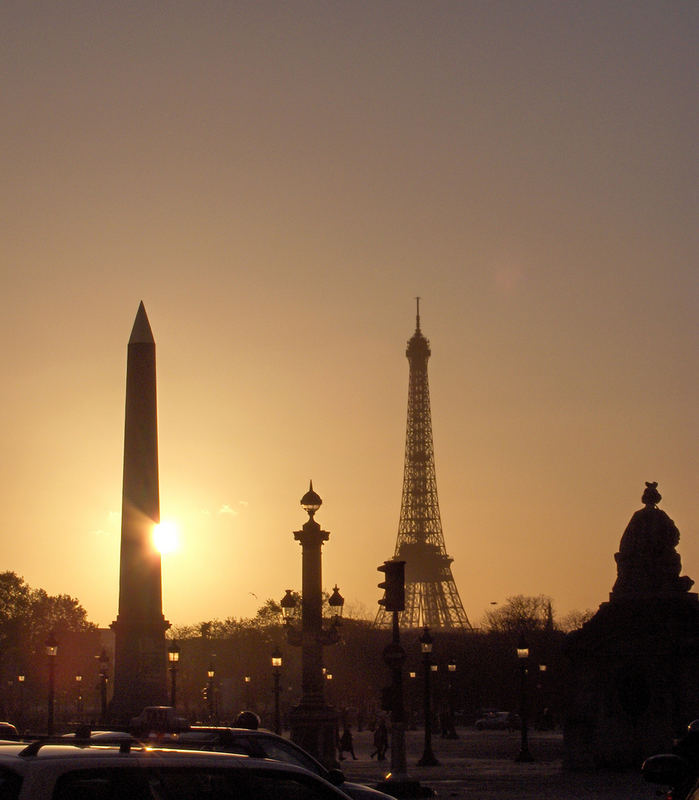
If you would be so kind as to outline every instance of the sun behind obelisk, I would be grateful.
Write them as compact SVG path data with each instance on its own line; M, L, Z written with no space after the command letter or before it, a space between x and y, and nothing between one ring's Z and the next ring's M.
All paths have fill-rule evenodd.
M115 634L114 692L108 716L112 722L126 724L146 706L167 704L167 662L165 632L169 626L162 613L161 555L153 544L153 528L160 522L155 344L145 308L141 301L128 345L120 563L119 608L117 619L111 624Z

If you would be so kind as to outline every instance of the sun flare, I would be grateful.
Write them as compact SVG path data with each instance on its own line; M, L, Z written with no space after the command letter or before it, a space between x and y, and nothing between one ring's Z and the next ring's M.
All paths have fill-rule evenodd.
M155 548L162 554L170 553L179 549L180 544L178 527L172 522L168 521L164 521L154 526L152 537Z

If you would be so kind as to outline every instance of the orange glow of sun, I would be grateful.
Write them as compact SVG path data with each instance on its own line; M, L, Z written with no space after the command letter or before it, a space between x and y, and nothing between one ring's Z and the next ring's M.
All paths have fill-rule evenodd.
M166 554L178 550L180 545L178 528L172 521L164 521L154 526L152 536L154 547L162 554Z

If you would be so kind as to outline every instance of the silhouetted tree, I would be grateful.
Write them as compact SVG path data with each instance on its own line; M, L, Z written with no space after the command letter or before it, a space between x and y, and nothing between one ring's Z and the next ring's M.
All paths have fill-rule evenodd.
M557 628L562 631L567 633L582 627L582 625L594 616L595 612L589 608L584 611L574 610L563 616L558 623Z
M483 619L483 629L488 632L510 634L517 634L521 632L526 632L542 631L549 627L553 628L553 615L551 598L545 595L532 596L516 595L507 598L506 603L495 609L486 612Z

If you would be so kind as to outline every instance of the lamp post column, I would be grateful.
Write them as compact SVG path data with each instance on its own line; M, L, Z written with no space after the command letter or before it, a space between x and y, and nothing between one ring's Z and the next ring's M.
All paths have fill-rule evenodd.
M77 694L76 695L76 711L78 722L82 722L83 709L82 688L82 674L76 674L75 678Z
M520 706L521 728L521 740L520 751L515 760L518 762L532 762L534 760L528 749L528 713L527 690L527 669L529 653L529 649L523 634L522 634L517 646L517 657L519 661L520 683Z
M171 689L170 703L173 708L176 708L177 693L176 688L176 680L177 670L180 654L180 648L175 640L173 640L168 649L168 660L170 665Z
M451 739L459 739L455 726L455 705L454 698L455 688L453 679L457 669L456 661L452 658L447 665L448 673L447 702L448 718L447 723L446 738Z
M99 663L100 692L101 712L100 720L102 724L106 724L107 712L107 685L108 679L109 657L105 649L103 648L98 659Z
M432 718L431 687L430 683L431 677L431 656L433 641L428 628L426 626L420 640L423 657L424 681L424 745L423 754L419 761L417 762L418 766L438 766L441 764L434 755L431 744L432 732Z
M58 644L53 631L49 636L45 644L48 661L49 673L48 707L47 720L47 733L50 737L54 732L55 679L55 661L57 656Z
M274 727L276 735L281 735L280 695L280 678L282 663L282 655L277 647L272 654L272 664L274 688Z
M215 712L214 683L215 671L213 664L210 664L207 673L207 700L209 721L213 721Z
M23 729L24 717L24 685L26 676L22 673L17 676L17 679L19 687L19 711L18 715L19 723L19 727Z

